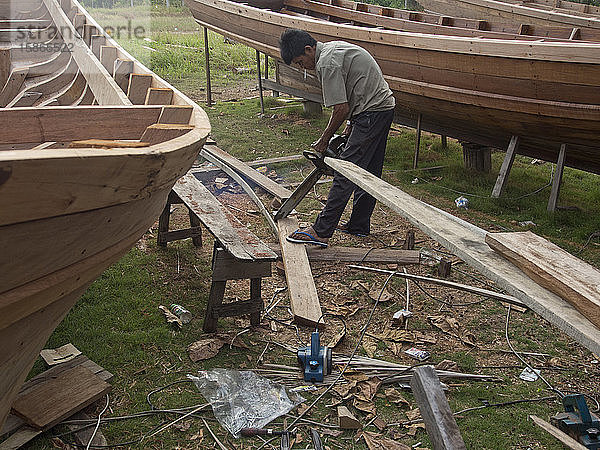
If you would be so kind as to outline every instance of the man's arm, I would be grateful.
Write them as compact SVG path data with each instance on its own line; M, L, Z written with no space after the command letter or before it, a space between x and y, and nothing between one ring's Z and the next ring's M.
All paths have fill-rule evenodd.
M342 124L347 118L350 111L348 103L344 103L333 105L333 112L326 128L319 139L311 145L313 148L320 153L324 153L327 148L329 141Z

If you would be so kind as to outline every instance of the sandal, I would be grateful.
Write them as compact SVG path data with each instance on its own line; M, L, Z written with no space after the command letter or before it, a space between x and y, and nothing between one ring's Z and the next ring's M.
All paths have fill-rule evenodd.
M350 231L348 228L348 223L343 223L345 224L340 224L337 226L337 230L343 232L343 233L359 237L367 237L369 233L365 233Z
M310 244L317 245L326 248L328 245L328 243L319 239L318 237L307 232L298 229L285 238L286 240L293 243Z

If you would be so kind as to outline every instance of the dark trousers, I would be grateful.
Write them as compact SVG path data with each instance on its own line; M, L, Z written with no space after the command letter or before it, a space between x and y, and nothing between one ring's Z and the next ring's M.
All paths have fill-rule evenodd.
M394 114L393 110L373 112L364 112L351 119L352 130L347 143L340 157L344 160L350 161L374 175L381 177L384 160L387 138ZM332 236L350 197L354 193L352 213L348 225L348 231L355 233L370 234L370 219L374 209L376 201L373 197L339 173L335 173L332 186L330 190L326 204L318 216L313 227L317 235L322 238L328 238Z

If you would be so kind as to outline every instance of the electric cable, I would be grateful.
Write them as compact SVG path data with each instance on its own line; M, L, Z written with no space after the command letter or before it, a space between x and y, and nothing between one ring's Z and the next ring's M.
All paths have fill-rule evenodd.
M152 411L157 409L150 400L151 396L164 390L172 386L183 383L192 383L192 380L184 379L186 380L179 380L168 384L164 386L151 391L147 394L146 399Z
M540 373L536 372L534 368L515 350L510 341L509 336L508 329L512 307L510 303L508 305L505 328L505 337L508 345L511 350L523 364L539 377L548 387L554 393L561 399L566 395L560 391L553 387Z
M89 450L90 447L92 442L96 435L100 426L102 416L108 408L110 400L108 394L106 394L106 404L105 406L99 414L98 416L96 425L94 430L90 438L86 447L86 450Z
M342 377L356 353L366 333L366 331L371 321L377 306L383 294L385 289L392 278L397 272L395 271L389 275L384 284L365 324L362 329L360 336L347 362L340 372L335 380L292 422L286 428L287 431L292 427L309 411L313 408L315 404L319 402L336 384ZM266 444L271 442L274 438L272 438L256 450L262 449Z
M417 287L422 292L427 296L435 301L451 307L458 307L469 306L482 303L490 298L484 298L476 301L464 303L453 303L437 298L428 292L415 280L411 280Z

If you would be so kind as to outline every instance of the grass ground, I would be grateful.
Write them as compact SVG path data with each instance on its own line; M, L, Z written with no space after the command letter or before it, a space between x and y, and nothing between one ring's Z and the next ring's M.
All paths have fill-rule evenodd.
M202 248L194 248L189 240L176 242L163 249L156 246L156 224L121 261L110 268L94 283L48 341L47 347L56 347L71 341L86 355L115 374L108 416L125 415L149 409L147 394L199 370L217 367L254 369L267 340L298 346L294 330L265 318L263 325L236 338L249 348L225 345L214 358L194 364L187 355L187 346L202 337L202 320L210 285L211 238L207 236ZM600 188L597 176L566 169L559 204L579 207L549 215L545 211L549 188L525 197L548 183L552 169L550 164L533 165L528 158L516 158L504 199L494 200L489 197L503 154L494 153L492 174L484 175L464 170L459 145L451 140L448 150L441 147L437 136L426 135L422 141L420 167L444 166L436 170L411 171L415 132L396 126L389 140L384 178L413 195L487 229L533 230L600 268L600 245L592 233L600 229ZM530 383L517 378L522 369L516 357L504 352L506 308L492 301L448 308L411 285L411 310L416 314L410 323L413 342L397 342L385 335L392 313L404 305L405 282L395 278L390 284L391 299L378 308L359 353L408 364L415 362L401 352L412 345L431 351L433 364L449 358L463 371L496 375L497 383L453 382L447 395L453 410L526 398L537 398L551 395L540 380ZM267 99L267 113L261 116L257 98L216 104L207 109L218 145L243 160L300 153L318 136L328 117L304 117L301 106ZM152 11L151 43L119 40L134 54L167 80L200 102L203 98L203 60L201 51L163 45L169 43L203 49L202 37L185 10ZM581 391L599 396L597 358L531 312L514 313L509 324L510 339L519 350L548 353L551 357L531 360L552 384L566 391ZM457 422L470 449L561 448L554 440L526 420L529 413L546 418L562 409L557 401L542 401L463 413ZM339 265L313 264L313 270L323 309L333 313L359 308L348 320L348 334L336 352L349 354L374 303L359 283L381 289L384 277L355 272ZM215 79L226 97L244 98L253 82L252 74L231 75L233 67L253 65L254 51L226 43L217 36L211 37ZM187 419L179 426L125 447L138 448L214 448L214 442L199 420ZM377 207L373 219L373 234L364 240L335 235L332 244L374 247L397 245L410 226L385 207ZM137 440L174 416L158 415L120 421L101 428L111 444ZM255 208L244 194L219 192L219 199L265 241L274 241L262 219L249 211ZM177 384L151 396L156 407L183 407L205 402L191 384ZM409 404L397 406L380 397L375 397L376 413L388 423L403 422L417 405L409 392L403 394ZM194 313L195 319L178 332L166 324L157 306L180 302ZM425 431L392 425L380 433L408 445L431 448ZM471 333L475 347L438 330L428 318L437 314L457 320L463 333ZM338 436L324 434L329 428L321 428L327 448L365 448L365 442L349 430ZM300 219L310 223L320 209L328 187L324 184L300 206ZM337 424L333 406L340 399L329 395L308 416L328 426ZM257 448L259 439L236 441L226 434L209 411L202 414L228 448ZM456 260L451 280L486 287L486 279ZM92 11L103 25L141 17L140 10ZM426 288L429 294L439 300L462 303L482 300L472 295L440 288ZM271 167L285 181L300 180L311 168L299 162ZM295 356L272 345L265 354L265 362L296 366ZM271 301L286 282L279 272L263 282L264 301ZM230 339L249 325L246 318L220 320L219 327ZM228 299L247 297L248 285L242 281L228 284ZM445 250L417 231L417 246L437 253ZM52 448L50 432L35 440L28 448ZM436 275L435 264L407 268L412 273ZM309 440L306 427L299 428L297 448L305 448ZM469 199L469 209L456 209L453 200L461 194ZM185 224L185 211L178 207L173 214L174 223ZM272 316L287 322L287 308L276 308ZM300 329L301 341L308 342L310 329ZM365 414L353 409L363 424L369 422ZM339 328L335 325L323 335L326 340ZM32 373L43 370L42 362L37 362ZM90 408L96 414L103 404ZM367 431L380 432L372 424ZM62 436L63 442L71 442L70 436ZM141 47L156 47L156 53ZM519 225L528 220L537 225Z

